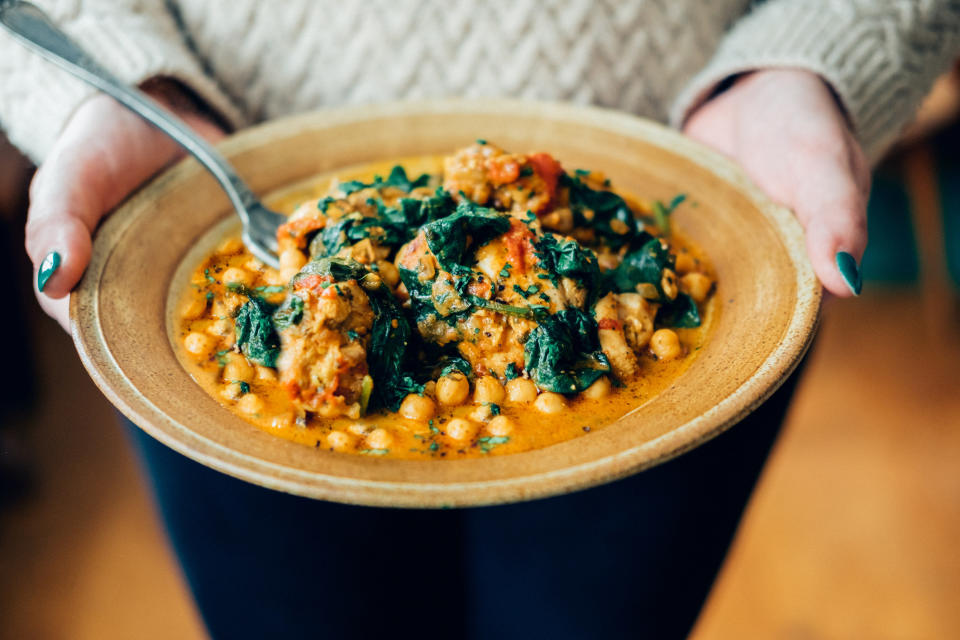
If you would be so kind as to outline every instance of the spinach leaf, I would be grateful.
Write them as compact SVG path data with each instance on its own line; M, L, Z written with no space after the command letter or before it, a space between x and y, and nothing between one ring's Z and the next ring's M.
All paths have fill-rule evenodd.
M428 174L423 174L411 181L408 177L405 170L402 166L398 165L393 167L386 181L379 175L375 176L373 183L364 183L361 181L351 181L340 184L339 187L342 192L347 195L359 190L366 188L375 188L380 189L384 187L395 187L407 192L417 188L425 186L429 183L430 177Z
M455 371L459 371L469 378L473 379L473 370L469 362L464 358L457 356L449 356L439 363L442 365L440 376L447 375Z
M658 312L656 318L656 324L660 326L676 328L694 328L700 326L701 320L696 303L689 295L680 292L675 300L665 303Z
M595 301L599 293L600 273L598 261L596 255L588 249L584 248L575 240L559 239L552 234L548 233L533 245L541 267L549 274L554 274L572 279L588 291L587 304L588 309Z
M664 269L673 267L673 257L657 238L653 238L644 244L641 249L626 254L621 263L614 269L609 270L603 274L605 288L615 292L634 292L638 283L649 283L655 286L661 301L668 301L661 287L661 281Z
M372 199L367 202L376 207L376 214L367 217L356 211L336 220L330 220L325 228L311 240L309 250L312 258L336 255L339 251L366 238L372 238L381 246L396 248L412 239L416 234L420 226L428 222L450 215L456 208L456 203L449 193L438 187L434 195L425 199L401 198L396 207L386 207L382 201Z
M342 282L352 279L359 280L369 272L362 264L350 258L343 258L334 256L311 260L291 279L291 287L305 277L312 275L329 276L335 281Z
M584 183L579 175L571 176L567 174L560 174L560 184L569 188L570 207L574 215L575 226L592 228L605 239L605 243L614 248L618 248L626 244L641 244L652 236L643 229L643 225L637 218L624 199L612 191L595 190Z
M592 316L578 309L566 309L541 320L540 324L530 334L525 345L525 368L540 388L555 392L568 394L584 390L599 378L610 371L610 364L600 348L597 335L598 327Z
M373 392L370 400L372 408L383 406L397 412L404 397L412 392L422 394L424 385L417 382L411 373L415 365L410 360L411 327L398 302L387 285L382 283L379 288L367 291L374 317L367 359L370 374L374 382Z
M453 214L429 223L423 227L428 246L436 257L441 267L450 273L460 275L469 274L470 270L466 263L472 251L485 242L506 232L510 228L509 215L464 200L457 207Z
M272 315L273 324L276 329L285 329L298 324L302 319L304 306L303 299L298 296L292 294L287 297L279 308Z
M652 208L654 216L654 222L662 235L667 237L670 233L670 224L669 217L677 207L686 199L686 195L681 193L677 195L666 206L658 200L654 201Z
M239 310L235 319L236 341L243 354L251 361L268 367L274 367L280 351L279 339L274 328L272 321L273 305L258 297L253 296Z

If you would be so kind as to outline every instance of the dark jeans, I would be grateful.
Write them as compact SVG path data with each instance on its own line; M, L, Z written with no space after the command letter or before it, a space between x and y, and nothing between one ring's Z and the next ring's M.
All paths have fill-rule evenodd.
M169 535L208 630L216 638L357 638L410 636L420 638L683 638L688 634L711 587L761 469L778 432L796 382L797 373L765 404L734 428L683 456L624 480L563 496L504 506L442 511L399 510L350 506L300 498L251 485L209 469L170 450L131 425L130 432L145 465Z

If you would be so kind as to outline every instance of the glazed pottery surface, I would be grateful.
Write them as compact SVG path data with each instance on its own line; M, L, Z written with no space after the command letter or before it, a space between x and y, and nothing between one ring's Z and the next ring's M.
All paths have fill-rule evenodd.
M717 273L720 310L706 344L687 370L670 387L609 426L572 440L530 452L477 459L445 461L393 460L319 450L269 435L223 408L188 375L176 357L169 338L170 300L176 297L181 277L232 222L229 203L212 178L193 161L187 159L150 182L113 212L96 234L92 262L71 301L72 333L81 358L97 385L127 417L160 441L203 464L254 483L303 496L357 504L410 507L438 507L495 504L569 492L635 473L687 451L730 427L768 397L793 370L811 342L818 320L821 290L806 257L802 229L790 212L767 199L732 162L663 126L618 112L559 104L506 101L442 101L332 110L291 117L248 129L224 141L220 148L259 195L266 195L322 173L390 158L445 154L482 137L512 152L544 151L555 155L569 171L580 166L604 172L619 189L642 197L667 201L680 192L690 200L673 215L685 234L709 255Z

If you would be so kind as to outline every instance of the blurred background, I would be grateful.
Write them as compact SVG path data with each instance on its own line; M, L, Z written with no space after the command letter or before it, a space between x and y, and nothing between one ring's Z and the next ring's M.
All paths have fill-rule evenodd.
M876 172L869 210L870 245L863 262L865 287L859 300L827 303L819 336L785 428L764 473L715 588L692 636L697 640L754 638L819 639L935 639L960 637L960 313L960 68L940 79L913 126ZM41 312L30 291L31 270L22 247L28 184L34 168L0 137L0 262L9 279L0 313L0 337L8 366L0 392L0 638L202 639L204 632L163 535L136 461L110 406L84 372L69 337Z

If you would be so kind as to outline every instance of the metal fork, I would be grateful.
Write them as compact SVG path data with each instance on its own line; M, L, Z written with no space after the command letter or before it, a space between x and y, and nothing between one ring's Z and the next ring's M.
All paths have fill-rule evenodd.
M243 242L258 259L275 268L279 266L276 238L277 227L287 218L265 207L227 161L215 148L185 125L181 120L137 88L125 84L98 63L49 20L48 16L33 4L17 0L0 0L0 22L21 42L55 64L109 95L179 143L213 175L227 194L243 224Z

